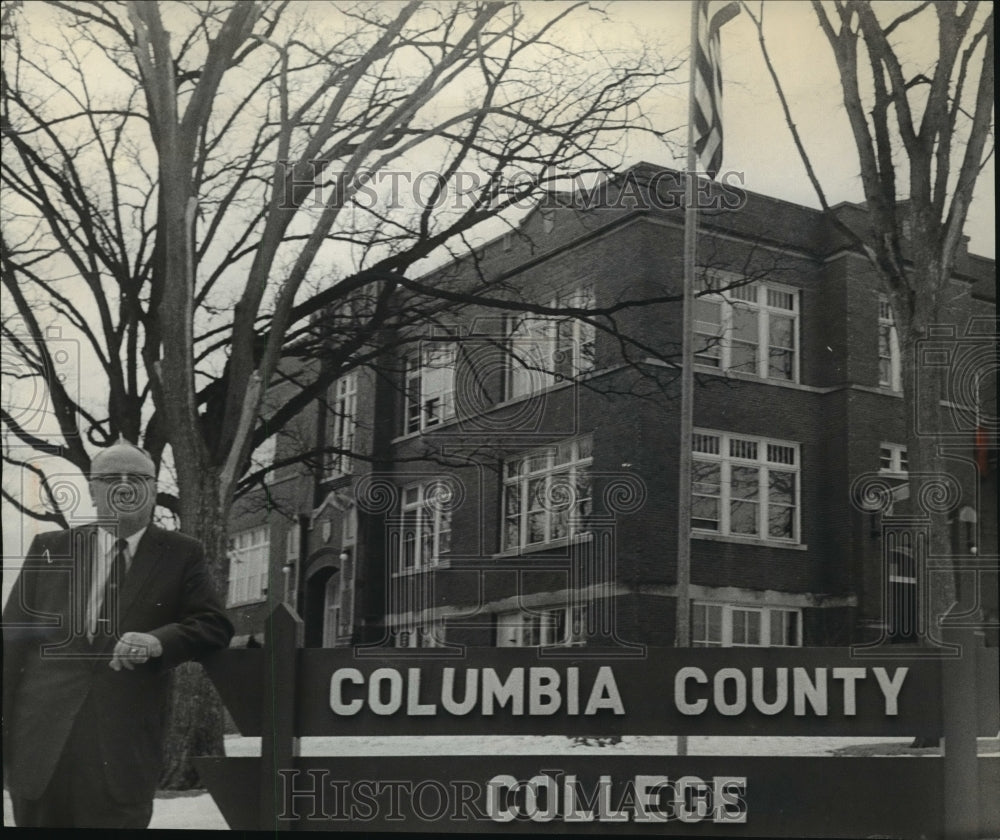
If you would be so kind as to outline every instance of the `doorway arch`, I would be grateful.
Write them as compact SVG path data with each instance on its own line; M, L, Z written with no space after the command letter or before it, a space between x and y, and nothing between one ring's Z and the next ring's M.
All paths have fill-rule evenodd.
M303 609L304 635L304 646L309 647L321 647L328 646L328 614L331 608L328 600L331 592L336 593L333 597L335 603L339 603L339 565L335 561L337 555L332 548L324 547L310 557L306 577Z

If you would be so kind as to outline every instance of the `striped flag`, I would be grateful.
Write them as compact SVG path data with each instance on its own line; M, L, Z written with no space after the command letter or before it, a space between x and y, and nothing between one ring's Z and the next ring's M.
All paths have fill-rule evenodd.
M721 166L723 149L723 131L721 118L722 90L719 29L739 13L739 3L734 0L695 0L697 7L697 43L693 45L694 59L694 109L695 139L694 144L699 170L707 172L710 178L715 178Z

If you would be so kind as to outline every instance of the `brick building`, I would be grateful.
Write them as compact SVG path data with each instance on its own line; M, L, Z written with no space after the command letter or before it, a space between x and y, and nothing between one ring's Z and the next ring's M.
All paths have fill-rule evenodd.
M442 313L432 327L387 336L377 363L347 373L277 441L277 462L306 447L332 450L312 465L277 469L265 494L241 500L233 519L228 601L240 634L261 636L264 616L282 599L296 606L305 623L307 645L386 644L409 648L446 645L672 645L675 625L679 356L683 221L678 173L641 164L608 189L534 210L517 229L422 279L439 287L480 290L511 303L507 309L467 304ZM692 490L692 642L697 645L820 645L909 640L918 580L914 549L903 540L890 552L884 544L896 516L920 511L906 497L906 434L899 353L891 312L864 257L816 210L722 185L706 191L700 226ZM981 557L997 555L995 407L995 362L975 384L981 404L969 429L969 405L952 405L958 413L948 461L957 491L948 504L955 554ZM995 262L968 254L963 244L948 305L953 347L995 347ZM893 508L877 514L856 502L864 475L890 489ZM979 576L982 607L996 617L996 573ZM279 403L310 370L307 365L271 390ZM851 223L863 220L863 208L846 204L837 209ZM548 315L530 304L576 310L578 317Z

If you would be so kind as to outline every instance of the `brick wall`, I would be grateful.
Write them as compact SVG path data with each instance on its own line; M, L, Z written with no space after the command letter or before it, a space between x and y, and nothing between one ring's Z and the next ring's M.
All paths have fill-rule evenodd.
M674 622L672 587L676 576L678 393L673 361L679 351L680 306L676 299L615 309L616 328L638 342L622 344L613 336L598 332L595 373L584 381L497 406L476 417L462 417L419 435L403 435L403 372L398 353L386 353L376 373L360 371L358 444L377 457L373 463L358 461L349 478L315 487L306 472L289 470L287 486L276 482L274 500L315 506L337 489L347 494L374 473L401 488L411 482L451 474L464 496L453 512L451 558L456 569L438 576L431 606L456 614L465 610L469 625L454 638L492 644L492 613L517 607L517 597L565 601L570 550L565 544L515 557L501 553L502 462L538 446L585 434L593 436L594 515L609 514L603 490L617 480L633 483L645 500L615 514L613 529L619 626L626 637L655 644L672 642ZM841 237L817 211L750 193L741 209L703 214L700 262L788 285L798 291L798 382L784 384L698 371L695 404L696 427L795 442L800 450L800 544L796 546L696 537L692 543L692 581L697 587L802 604L806 643L846 643L857 620L877 618L881 588L880 545L872 536L870 518L849 504L850 483L860 474L877 470L880 442L906 443L906 424L899 395L878 387L878 291L874 274L862 256L845 251ZM556 294L582 284L594 284L598 308L681 293L683 230L680 209L627 205L585 212L566 208L531 213L518 233L489 242L468 259L446 266L425 281L467 286L476 270L495 282L491 294L546 303ZM502 313L469 305L453 318L466 337L456 374L458 405L483 410L504 391L495 348L505 334ZM424 592L421 574L393 578L386 566L393 513L360 510L357 556L362 568L356 614L371 638L380 638L389 589L409 586ZM963 254L950 317L962 330L971 315L996 310L989 279L994 263ZM330 520L330 544L339 544L340 512L325 506L313 524L309 552L324 548L318 534L325 517ZM300 434L315 433L321 420L310 411L279 444L279 455ZM982 514L978 531L984 550L996 550L996 518ZM982 481L980 504L996 498L995 472ZM966 469L960 478L970 497L977 477ZM234 524L254 520L249 508L235 515ZM860 208L844 204L840 212L854 218Z

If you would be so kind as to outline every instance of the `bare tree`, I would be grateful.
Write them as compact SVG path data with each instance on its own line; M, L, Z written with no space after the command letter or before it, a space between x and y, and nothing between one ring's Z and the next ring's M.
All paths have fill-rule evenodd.
M900 343L905 415L910 421L907 445L911 476L946 472L936 435L950 426L941 401L947 397L946 367L921 364L917 354L931 327L945 321L956 260L977 179L992 151L994 85L994 20L992 4L969 2L915 2L904 8L858 0L813 1L815 17L837 63L846 115L855 141L866 205L865 212L850 218L830 206L801 136L770 55L764 33L765 5L749 12L757 28L761 48L797 148L818 198L833 223L869 260L890 303ZM942 578L929 594L931 616L942 616L955 603L955 580ZM952 554L944 511L933 517L931 553L940 559ZM926 51L912 62L905 54L905 44L921 43Z
M45 420L0 406L6 463L38 472L52 522L66 523L59 501L27 453L52 452L87 474L92 450L122 436L141 443L176 476L177 493L162 492L159 502L178 516L181 528L205 542L217 576L224 566L228 515L255 448L294 418L340 372L367 361L380 331L470 300L469 293L407 280L407 270L429 255L466 250L473 229L580 175L608 173L619 163L622 133L647 129L642 110L646 95L669 79L671 67L641 46L622 56L574 51L560 39L565 21L597 13L586 3L528 14L512 3L326 5L289 2L51 2L4 12L2 281L12 313L1 328L26 384L44 388L53 413ZM179 673L166 786L187 787L195 780L187 757L221 749L220 709L196 671ZM282 357L300 351L323 323L324 372L278 411L261 411ZM57 377L60 351L49 328L58 323L78 344L82 369L100 371L84 385ZM322 316L348 305L354 316L337 331ZM511 298L481 290L488 304L512 306ZM4 500L32 513L25 501L4 489Z

